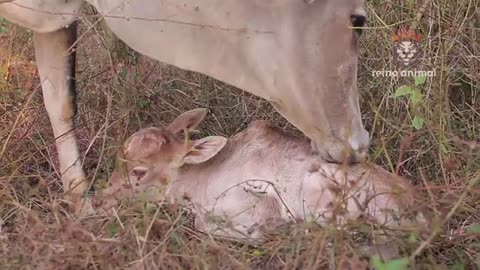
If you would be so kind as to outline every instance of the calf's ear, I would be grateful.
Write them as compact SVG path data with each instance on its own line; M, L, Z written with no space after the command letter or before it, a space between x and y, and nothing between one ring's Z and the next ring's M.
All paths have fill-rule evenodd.
M227 141L226 137L216 136L210 136L192 142L192 146L184 157L182 161L186 164L196 164L204 162L208 160L214 156L226 145Z
M176 135L181 131L185 130L189 132L196 128L204 118L207 112L207 109L203 108L200 108L192 110L182 113L165 129L171 132L172 134Z

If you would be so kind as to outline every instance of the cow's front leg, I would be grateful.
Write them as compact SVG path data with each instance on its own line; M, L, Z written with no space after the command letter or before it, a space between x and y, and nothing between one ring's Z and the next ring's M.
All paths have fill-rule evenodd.
M34 41L36 61L40 77L44 101L51 123L56 141L57 153L58 151L61 174L61 178L66 196L73 204L76 211L87 210L92 209L89 201L81 199L83 194L87 191L89 184L86 180L80 161L79 153L76 140L73 129L73 119L76 113L75 88L75 51L71 48L76 39L76 22L69 26L53 32L47 33L34 33Z

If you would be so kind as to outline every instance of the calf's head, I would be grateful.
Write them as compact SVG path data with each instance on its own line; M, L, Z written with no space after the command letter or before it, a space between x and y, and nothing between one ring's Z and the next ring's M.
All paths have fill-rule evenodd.
M206 115L206 109L196 109L184 113L179 116L166 128L151 127L139 130L128 138L123 147L123 154L109 180L108 187L96 194L93 203L96 208L100 207L107 209L117 204L118 199L142 196L147 200L152 201L162 200L169 185L176 180L179 169L185 164L195 164L207 161L214 156L225 146L227 139L220 136L211 136L196 140L188 140L188 132L196 128ZM181 138L181 134L185 134L185 139Z

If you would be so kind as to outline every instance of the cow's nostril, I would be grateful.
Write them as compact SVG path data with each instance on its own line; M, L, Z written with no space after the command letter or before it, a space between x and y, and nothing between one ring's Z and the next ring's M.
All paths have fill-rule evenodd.
M356 160L356 162L361 162L367 159L368 153L368 147L364 147L358 150L360 151L357 151L357 154L355 158Z
M359 154L368 151L368 150L370 143L369 134L367 131L363 130L363 131L356 133L353 135L348 139L348 143L353 151Z

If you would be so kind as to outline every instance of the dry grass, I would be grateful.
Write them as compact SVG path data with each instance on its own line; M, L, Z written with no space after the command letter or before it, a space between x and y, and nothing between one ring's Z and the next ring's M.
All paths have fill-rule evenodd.
M57 169L58 165L52 134L42 99L35 67L30 33L0 21L0 56L0 147L6 147L0 163L0 269L107 269L114 268L177 269L242 269L246 268L287 269L337 269L343 260L358 251L357 236L347 232L307 225L296 225L272 237L271 241L256 247L211 239L192 230L190 218L179 208L139 203L131 203L122 208L116 217L105 219L97 217L77 222L65 208ZM480 210L480 61L480 2L476 0L431 0L425 7L424 17L419 21L418 30L424 38L425 56L421 69L436 69L436 77L430 79L420 88L425 98L419 110L425 119L424 128L416 130L410 125L411 111L407 98L392 98L395 90L402 84L413 85L413 79L373 78L370 71L393 68L390 56L392 28L400 22L411 24L422 6L417 1L373 0L367 2L370 29L366 31L362 44L359 77L362 94L361 106L367 128L372 134L371 160L410 179L425 196L425 202L437 217L437 228L425 236L392 235L407 257L412 258L410 266L415 269L480 269L480 242L479 238ZM179 70L148 59L128 49L101 28L89 29L89 16L83 17L82 32L89 31L79 43L78 66L79 112L76 132L80 142L85 170L95 185L104 182L112 171L117 147L125 138L139 128L167 123L181 112L198 107L207 107L211 111L201 127L202 134L233 135L255 119L269 119L289 131L298 133L264 101L205 76ZM368 236L369 228L353 223L351 230Z

